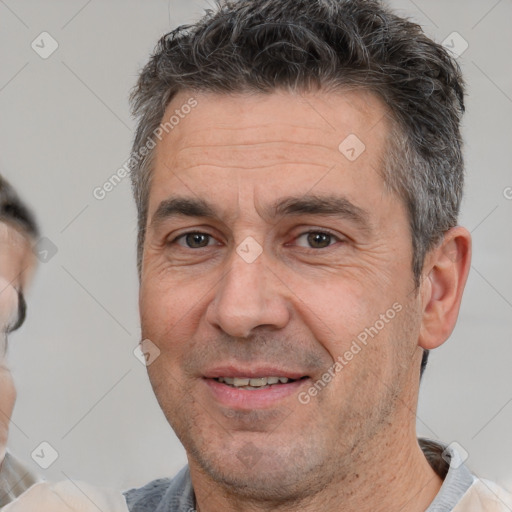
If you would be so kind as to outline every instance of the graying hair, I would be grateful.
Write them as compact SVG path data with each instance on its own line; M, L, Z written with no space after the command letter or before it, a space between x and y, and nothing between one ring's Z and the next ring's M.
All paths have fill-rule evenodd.
M180 26L160 39L154 53L142 71L131 96L132 113L139 120L131 154L136 156L130 167L133 190L138 210L138 264L139 277L141 272L149 192L154 152L141 156L141 148L152 140L170 101L180 91L220 93L249 92L271 93L279 89L306 92L313 89L336 90L366 90L379 97L387 107L391 128L388 134L388 146L381 171L387 186L403 200L408 210L413 252L412 267L415 283L418 288L426 253L442 240L444 233L456 224L462 195L464 176L460 122L464 109L464 85L459 66L444 48L426 36L419 25L396 15L378 0L217 0L217 10L207 10L205 16L195 24Z

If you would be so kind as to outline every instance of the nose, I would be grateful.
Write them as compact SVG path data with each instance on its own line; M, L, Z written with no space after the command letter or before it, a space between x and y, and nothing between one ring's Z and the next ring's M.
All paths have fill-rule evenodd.
M265 264L265 257L263 252L255 261L248 262L234 250L225 269L224 276L219 283L214 298L207 308L206 318L208 322L231 336L241 338L249 337L255 328L265 326L276 329L283 329L290 319L289 304L283 291L286 289L274 272Z
M0 330L6 332L12 329L12 327L19 316L19 311L20 307L19 302L19 293L9 281L2 276L0 276Z

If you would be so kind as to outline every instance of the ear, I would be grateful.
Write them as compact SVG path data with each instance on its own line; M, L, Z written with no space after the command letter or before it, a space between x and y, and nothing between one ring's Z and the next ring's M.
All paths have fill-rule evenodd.
M457 226L446 232L443 241L427 254L424 265L420 292L422 299L423 314L418 345L423 348L428 350L436 348L446 341L454 329L458 314L471 262L471 236L467 229Z

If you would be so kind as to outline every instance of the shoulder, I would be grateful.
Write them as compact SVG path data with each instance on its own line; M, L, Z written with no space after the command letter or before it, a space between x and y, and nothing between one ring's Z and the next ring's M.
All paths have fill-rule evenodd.
M8 451L7 451L4 459L0 464L0 508L12 501L40 480L37 476Z
M483 510L487 512L509 512L512 508L512 494L494 482L488 480L475 477L474 483L469 489L454 509L453 512L471 512Z
M131 512L147 512L156 510L157 506L161 502L163 497L171 484L172 480L168 478L162 478L150 482L142 487L131 489L125 492L124 493L127 504Z
M172 479L166 478L158 479L150 482L141 488L133 489L123 492L130 512L189 512L194 509L195 504L195 500L188 466L186 466Z

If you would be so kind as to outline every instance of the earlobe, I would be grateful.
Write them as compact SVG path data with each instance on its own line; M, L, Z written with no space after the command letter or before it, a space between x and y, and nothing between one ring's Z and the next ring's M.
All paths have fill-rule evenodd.
M463 292L469 271L471 260L471 235L465 228L457 226L448 230L445 234L442 242L435 248L430 251L425 259L424 276L421 286L423 314L418 345L423 348L430 350L439 346L448 339L455 326L459 311Z

